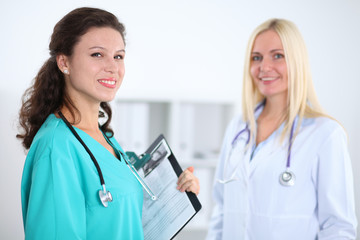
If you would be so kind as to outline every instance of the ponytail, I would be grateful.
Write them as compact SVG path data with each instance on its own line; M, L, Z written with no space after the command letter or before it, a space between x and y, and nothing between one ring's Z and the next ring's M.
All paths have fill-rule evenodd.
M109 137L112 137L114 134L113 130L109 127L112 117L112 111L110 105L106 102L101 102L100 106L105 112L107 116L107 119L104 124L100 127L102 131L107 133ZM104 116L99 116L102 117Z
M26 90L22 98L22 106L19 115L19 123L25 133L15 135L17 138L22 139L22 143L25 149L29 149L35 135L48 116L56 111L63 105L65 84L64 77L61 71L58 69L55 57L50 57L44 64L35 78L32 86Z

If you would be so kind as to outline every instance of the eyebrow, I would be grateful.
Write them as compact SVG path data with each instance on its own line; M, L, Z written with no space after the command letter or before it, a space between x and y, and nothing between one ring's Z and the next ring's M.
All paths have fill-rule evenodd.
M282 52L285 50L281 49L274 49L270 51L271 53L279 51L283 51ZM260 52L251 52L251 54L260 54Z
M95 49L99 49L106 50L106 48L99 46L92 46L94 47L90 47L89 50ZM125 52L125 49L119 49L121 50L117 50L116 52Z
M285 50L282 49L274 49L269 52L283 51Z

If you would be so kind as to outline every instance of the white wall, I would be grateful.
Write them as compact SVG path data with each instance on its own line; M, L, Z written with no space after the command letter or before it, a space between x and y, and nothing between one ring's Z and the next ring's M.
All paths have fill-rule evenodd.
M241 89L241 77L245 46L249 35L253 28L270 17L278 17L290 19L298 25L308 45L315 85L320 101L328 112L343 123L349 134L349 147L353 162L355 181L358 219L360 216L360 152L358 143L360 142L360 113L356 97L360 87L359 62L360 50L360 2L355 0L313 0L296 1L278 0L270 1L264 0L252 1L230 0L155 0L150 2L145 0L132 0L74 1L70 0L56 1L37 0L29 1L1 1L0 27L1 31L0 44L1 51L0 58L1 81L0 88L0 105L3 116L0 121L0 184L3 194L0 200L0 239L23 239L20 198L20 181L24 155L19 142L13 138L16 133L14 121L18 110L21 95L48 55L47 48L53 26L64 14L76 7L85 6L101 7L116 14L127 27L127 50L126 63L127 71L124 83L119 93L123 95L150 96L160 94L168 96L187 96L191 98L221 98L239 101Z

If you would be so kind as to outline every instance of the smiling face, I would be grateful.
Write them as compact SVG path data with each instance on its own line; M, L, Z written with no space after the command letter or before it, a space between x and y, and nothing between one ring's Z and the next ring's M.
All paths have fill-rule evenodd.
M259 91L263 95L267 98L277 96L287 97L288 84L287 67L284 54L284 51L281 40L279 36L275 31L271 30L266 31L261 33L255 39L251 55L250 66L250 70L252 78Z
M73 53L70 57L62 55L58 57L58 61L63 61L61 65L69 72L65 74L66 84L66 90L72 100L77 105L87 103L101 104L99 102L107 102L112 100L121 84L124 76L125 70L124 66L125 48L123 39L120 33L112 28L108 27L99 28L95 27L90 29L87 33L80 37L79 42L74 46Z

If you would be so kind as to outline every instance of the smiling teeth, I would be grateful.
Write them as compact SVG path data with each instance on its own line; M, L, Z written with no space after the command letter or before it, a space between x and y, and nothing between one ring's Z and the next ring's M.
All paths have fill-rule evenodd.
M272 77L270 78L271 77L267 78L261 78L262 81L271 81L277 79Z
M100 82L111 85L115 85L115 81L103 80L98 81Z

